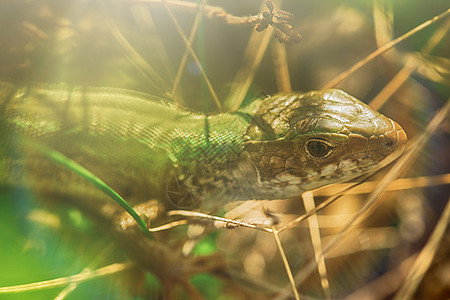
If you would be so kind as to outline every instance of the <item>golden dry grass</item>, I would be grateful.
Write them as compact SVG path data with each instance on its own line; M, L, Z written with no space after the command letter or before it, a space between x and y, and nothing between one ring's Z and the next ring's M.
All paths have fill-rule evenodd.
M304 36L300 43L286 46L275 40L271 26L261 32L253 30L256 16L268 8L263 1L173 1L169 0L73 1L61 5L56 1L11 1L1 3L0 25L11 30L0 33L3 41L0 47L0 77L18 81L29 80L130 88L173 99L179 104L203 111L236 110L242 102L263 93L294 90L303 91L337 86L358 97L403 125L410 139L406 153L390 167L355 185L336 185L303 194L302 199L267 202L244 206L227 205L226 220L190 212L172 212L186 219L163 228L167 238L177 239L183 252L190 256L195 245L209 248L224 261L228 277L220 278L212 274L174 292L170 296L216 299L220 296L224 299L391 299L441 299L450 289L446 276L450 271L448 252L449 194L448 132L450 45L448 35L450 11L443 1L435 1L425 7L422 1L396 2L381 1L304 1L284 0L282 5L274 0L275 12L280 6L295 15L292 27ZM16 255L7 246L0 251L3 261L13 258L15 264L8 264L0 278L0 293L8 299L37 298L76 299L100 294L103 298L158 299L163 295L152 279L110 248L109 240L88 225L82 238L77 230L45 225L39 221L0 236L3 243L11 239L24 251ZM33 206L21 208L6 202L4 211L18 215L3 220L2 226L21 227L24 221L16 220L33 212ZM208 220L220 229L185 227L194 219ZM56 275L43 265L49 261L58 266ZM65 215L84 224L75 211ZM224 228L250 221L249 225L230 230ZM78 235L78 246L70 243L73 235ZM38 290L52 288L48 294L40 294ZM72 257L78 258L73 264L68 263ZM116 274L104 281L102 276ZM45 256L41 264L35 260Z

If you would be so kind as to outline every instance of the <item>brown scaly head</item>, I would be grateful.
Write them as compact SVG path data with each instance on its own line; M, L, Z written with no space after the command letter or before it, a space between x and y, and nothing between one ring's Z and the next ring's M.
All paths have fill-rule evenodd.
M299 196L302 192L329 184L354 178L378 166L384 165L392 161L403 151L407 136L399 124L372 109L355 98L340 90L333 89L322 91L316 91L305 94L291 94L279 95L266 99L253 118L245 136L244 150L258 170L262 194L266 195L266 199Z

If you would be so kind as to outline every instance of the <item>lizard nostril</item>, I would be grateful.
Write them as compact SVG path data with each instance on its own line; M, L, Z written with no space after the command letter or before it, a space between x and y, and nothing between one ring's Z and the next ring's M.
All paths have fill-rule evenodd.
M386 138L385 145L385 146L390 147L400 147L406 143L407 139L406 133L404 131L400 125L394 121L391 120L392 124L393 124L392 128L393 130L383 136Z

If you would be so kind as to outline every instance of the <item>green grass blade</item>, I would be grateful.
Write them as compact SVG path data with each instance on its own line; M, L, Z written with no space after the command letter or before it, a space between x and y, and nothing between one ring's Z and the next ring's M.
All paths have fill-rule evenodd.
M66 156L59 152L44 146L35 144L33 148L41 153L46 157L51 160L59 164L72 171L86 180L102 191L110 197L126 211L130 214L137 223L141 230L145 232L150 236L150 234L145 223L142 219L132 207L116 192L98 177L85 168Z

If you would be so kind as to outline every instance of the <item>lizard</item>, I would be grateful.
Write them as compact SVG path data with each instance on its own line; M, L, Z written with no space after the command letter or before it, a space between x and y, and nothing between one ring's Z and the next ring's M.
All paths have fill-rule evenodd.
M7 185L23 185L45 197L63 199L72 205L79 207L108 230L125 252L143 268L164 279L181 282L187 274L195 273L195 263L186 264L182 271L175 261L184 260L181 255L154 241L135 228L124 226L119 222L122 211L116 207L112 210L110 199L84 179L38 154L30 144L39 143L61 153L95 174L135 207L154 199L167 211L173 209L198 209L207 211L231 201L285 199L299 196L303 193L326 185L352 179L390 162L400 155L407 140L406 133L399 124L341 90L333 89L303 93L286 93L257 98L237 111L210 115L178 107L169 101L139 92L121 89L34 83L24 85L2 82L0 88L0 183Z

